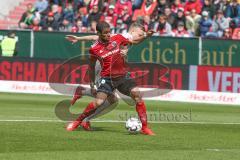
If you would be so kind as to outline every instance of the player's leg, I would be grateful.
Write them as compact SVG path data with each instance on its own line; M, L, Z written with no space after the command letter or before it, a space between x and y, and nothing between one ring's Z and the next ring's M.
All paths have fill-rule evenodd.
M83 120L86 121L90 121L90 120L98 117L109 112L115 108L117 106L118 102L118 98L113 94L109 96L108 97L102 105L97 108L96 112L85 119Z
M103 115L111 111L117 106L118 102L118 98L113 94L111 95L106 99L102 105L98 107L96 111L88 117L83 120L81 124L81 126L82 126L84 130L89 131L91 130L91 125L90 120L91 120L98 117Z
M96 97L93 102L89 103L89 104L84 111L78 118L78 119L68 125L67 128L68 131L71 131L75 129L81 124L83 120L92 114L96 111L98 107L102 105L109 95L113 94L114 88L112 84L111 80L108 79L110 78L102 78L101 82L100 83L98 88L97 89L97 93Z
M98 107L102 105L105 100L106 100L108 96L109 95L103 92L98 92L95 99L90 103L88 105L86 108L91 108L89 109L85 109L81 115L80 113L80 116L74 121L68 124L66 130L71 131L75 130L80 125L84 119L92 114L96 111Z
M136 106L136 110L138 114L140 120L142 124L142 128L141 133L149 135L154 135L154 134L148 127L147 117L146 108L145 104L142 98L141 93L139 89L136 85L136 84L132 79L128 78L123 81L125 82L121 84L116 88L120 91L119 92L123 94L131 97L135 102Z
M110 94L112 95L108 96L107 100L100 106L98 108L92 115L84 119L80 125L82 126L84 130L90 131L91 129L91 127L90 120L100 116L109 112L114 109L117 105L118 100L116 96L114 94ZM75 91L74 97L73 98L71 102L72 106L76 101L76 100L80 98L84 95L90 96L93 97L91 93L90 89L82 87L83 86L78 86ZM88 105L84 110L83 112L87 112L93 108L93 106L92 105Z
M154 135L153 131L150 128L149 130L147 119L146 107L141 95L141 93L138 87L133 87L135 88L132 88L130 92L131 94L131 96L136 103L136 110L138 114L139 118L142 123L142 128L141 133L143 134L150 135Z
M98 90L96 91L100 91L108 94L109 95L106 101L100 106L98 108L93 114L85 119L84 120L81 124L81 125L84 129L88 131L91 130L90 126L90 120L97 117L102 115L108 112L109 112L117 106L117 96L116 98L113 92L114 88L110 79L108 78L101 78L98 76L96 83L98 87Z
M86 95L87 96L91 96L92 98L91 90L89 88L85 88L81 86L78 86L75 91L73 97L71 101L71 105L74 105L76 101L82 97L82 96Z
M91 94L91 90L88 88L83 88L82 86L78 86L75 91L74 94L74 95L71 101L71 105L74 105L76 101L82 97L82 96L86 95L92 97L94 96ZM83 129L87 130L88 132L90 129L90 125L91 127L89 120L88 122L87 118L85 118L80 125L84 128ZM93 106L92 105L88 105L84 110L83 112L87 112L91 110L92 108L93 110Z

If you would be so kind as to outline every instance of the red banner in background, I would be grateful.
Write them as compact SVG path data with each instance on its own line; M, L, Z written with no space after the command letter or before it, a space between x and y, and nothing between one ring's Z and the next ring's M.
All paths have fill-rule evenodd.
M224 92L240 93L240 68L220 67L199 66L198 66L197 68L196 77L197 75L196 81L196 85L195 90L205 91ZM191 76L195 76L193 71ZM194 67L190 67L191 69ZM190 82L193 83L195 82ZM192 89L194 88L189 88Z
M89 82L84 78L88 69L87 61L80 62L77 60L69 61L69 63L62 64L64 60L52 60L24 58L20 58L16 57L12 58L6 58L0 57L0 80L17 81L45 82L49 82L49 78L51 74L56 68L60 67L52 83L58 83L85 84ZM144 71L148 71L149 73L141 78L135 79L142 85L147 85L151 86L156 85L163 85L160 82L170 82L173 87L170 87L171 89L188 90L189 65L173 65L163 66L159 64L143 63L129 63L128 72L136 72L137 70ZM165 88L169 89L169 85ZM160 81L159 78L162 80Z
M152 64L148 63L144 64L138 64L134 63L129 65L129 71L138 73L137 70L143 71L147 71L148 74L135 80L143 85L162 85L158 82L170 82L174 89L183 90L189 90L206 91L221 92L240 93L240 67L222 67L200 66L176 65L161 66L160 64ZM48 82L50 74L57 68L60 66L62 66L58 73L54 79L54 83L58 83L63 82L75 84L87 84L89 81L85 81L83 77L85 76L88 69L87 63L81 63L77 61L73 61L70 63L66 63L66 65L62 65L63 61L57 60L34 59L28 58L0 58L0 80L19 81L44 82ZM160 77L161 81L158 81Z

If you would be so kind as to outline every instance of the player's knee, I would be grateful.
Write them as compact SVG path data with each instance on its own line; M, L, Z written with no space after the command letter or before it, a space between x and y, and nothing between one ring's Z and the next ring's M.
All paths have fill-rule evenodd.
M118 102L118 98L115 96L109 96L108 101L110 104L114 104L114 103Z
M97 107L103 104L104 100L102 99L96 99L94 102L96 107Z
M137 88L133 88L131 91L131 96L135 101L136 102L141 102L142 100L142 96L140 90Z
M135 97L134 99L136 103L142 102L142 98L140 97Z

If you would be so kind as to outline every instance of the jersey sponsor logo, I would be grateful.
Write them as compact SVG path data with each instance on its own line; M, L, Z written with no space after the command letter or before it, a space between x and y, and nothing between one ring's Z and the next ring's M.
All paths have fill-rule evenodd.
M111 44L106 47L107 50L114 50L117 46L117 42L115 41L114 40Z
M115 41L113 41L111 45L114 47L116 47L117 46L117 42Z
M105 58L109 56L119 52L121 50L117 49L112 51L111 51L101 56L103 58Z

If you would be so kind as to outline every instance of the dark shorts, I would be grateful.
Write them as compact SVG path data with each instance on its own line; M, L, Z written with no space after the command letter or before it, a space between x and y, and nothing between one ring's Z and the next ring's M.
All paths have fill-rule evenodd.
M110 94L112 94L116 89L121 93L125 95L130 96L132 87L133 88L136 87L136 84L134 80L128 77L122 76L124 77L121 77L113 79L106 77L100 78L98 84L97 88L97 92L103 92L109 95Z

